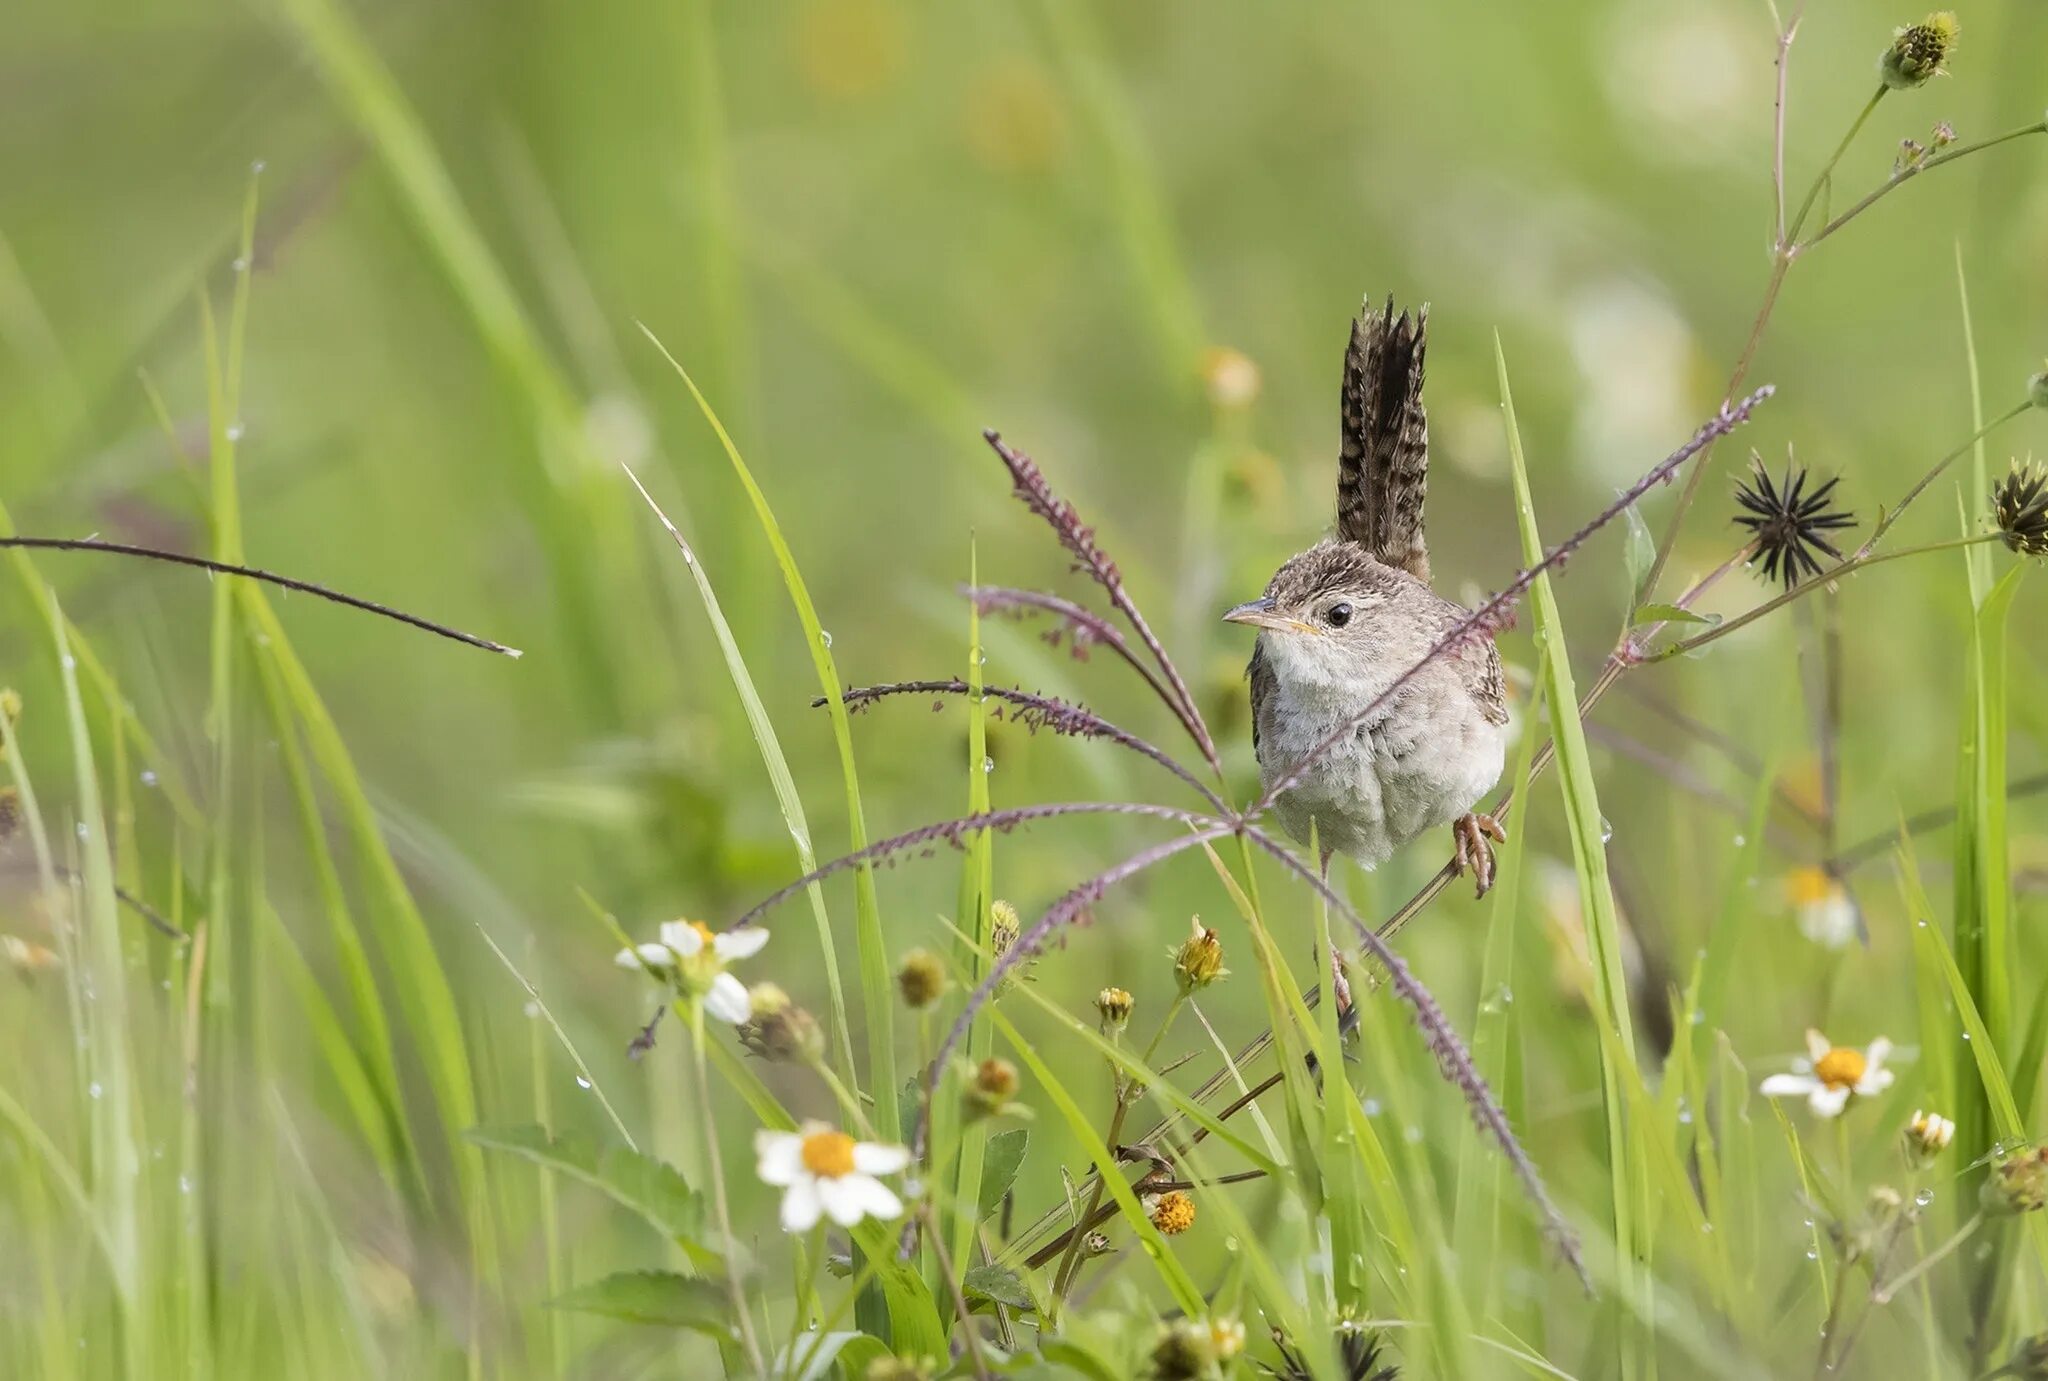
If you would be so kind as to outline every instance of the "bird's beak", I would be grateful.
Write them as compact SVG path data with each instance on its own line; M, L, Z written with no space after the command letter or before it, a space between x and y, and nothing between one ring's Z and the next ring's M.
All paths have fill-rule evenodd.
M1305 626L1298 621L1284 616L1277 611L1271 599L1262 597L1239 605L1227 611L1223 616L1224 621L1255 626L1276 631L1301 631Z

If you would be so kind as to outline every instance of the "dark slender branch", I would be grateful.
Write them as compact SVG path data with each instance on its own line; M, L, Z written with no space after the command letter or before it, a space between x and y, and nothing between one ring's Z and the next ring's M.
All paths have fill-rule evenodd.
M1903 825L1883 831L1839 853L1834 860L1838 874L1845 875L1888 852L1897 845L1901 834L1916 835L1940 828L1954 821L1958 812L1954 804L1917 814L1904 821ZM2007 800L2048 792L2048 773L2039 773L2008 784Z
M92 551L138 557L205 570L212 573L249 578L391 619L460 643L518 659L522 651L377 602L262 569L226 563L172 551L92 539L68 539L12 536L0 537L0 547L68 551Z
M1346 741L1424 667L1476 637L1490 636L1506 626L1516 601L1543 573L1563 565L1584 542L1634 504L1657 483L1668 481L1687 460L1747 420L1752 411L1775 392L1768 384L1732 407L1725 406L1682 446L1648 472L1594 518L1447 632L1415 663L1394 680L1361 711L1345 721L1266 787L1246 813L1252 819L1263 813L1278 796L1298 785L1307 770L1340 743Z
M1163 751L1096 714L1085 706L1015 688L983 686L982 695L1013 707L1006 718L1035 731L1041 727L1059 735L1106 740L1129 749L1160 765L1199 793L1217 812L1227 814L1230 808L1216 793ZM914 681L848 689L840 698L851 713L883 698L901 695L967 695L973 689L964 681L956 678L943 681ZM814 698L812 708L825 706L825 697ZM991 717L1004 717L999 707Z
M1244 836L1274 856L1349 923L1363 945L1387 972L1395 992L1410 1006L1411 1014L1446 1079L1462 1090L1476 1126L1496 1142L1543 1218L1547 1236L1591 1292L1592 1283L1574 1232L1549 1196L1546 1187L1463 1042L1426 987L1418 980L1400 957L1341 896L1287 848L1254 826L1247 826Z
M1173 662L1127 592L1116 564L1096 545L1092 528L1081 523L1075 509L1053 491L1034 460L1004 443L997 432L988 429L984 436L1011 474L1016 496L1049 524L1083 570L1101 585L1114 605L1126 617L1172 687L1169 705L1178 705L1210 766L1221 773L1220 759L1193 698Z
M1075 815L1112 814L1168 820L1198 827L1217 827L1227 834L1230 825L1205 815L1176 808L1138 803L1102 802L1064 802L1009 808L947 819L879 841L819 866L756 904L734 922L732 929L752 925L768 912L817 881L853 867L886 860L902 853L942 843L961 848L968 836L984 831L1006 831L1027 823ZM1021 943L1012 953L1022 951Z

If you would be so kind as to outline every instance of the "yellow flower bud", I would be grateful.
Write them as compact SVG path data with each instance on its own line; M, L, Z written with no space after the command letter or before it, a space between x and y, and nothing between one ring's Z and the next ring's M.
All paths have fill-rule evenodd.
M772 1063L812 1064L822 1058L825 1043L822 1031L813 1015L794 1002L778 985L764 981L749 989L751 1012L750 1019L736 1028L736 1034L749 1053Z
M1117 987L1105 987L1098 993L1096 1004L1103 1032L1112 1035L1121 1033L1129 1021L1134 1005L1134 999L1128 991Z
M1916 1110L1901 1137L1908 1162L1920 1167L1930 1163L1951 1144L1955 1133L1954 1122L1936 1113Z
M1980 1193L1980 1201L1986 1212L1995 1215L2015 1215L2037 1210L2048 1203L2048 1147L2027 1147L1999 1159L1994 1165Z
M1173 1190L1162 1194L1146 1196L1142 1202L1153 1225L1162 1235L1171 1236L1184 1232L1195 1222L1196 1210L1193 1201L1185 1191Z
M1223 949L1216 932L1203 926L1198 916L1192 919L1192 934L1174 953L1176 979L1182 992L1186 994L1201 990L1227 974L1228 970L1223 967Z

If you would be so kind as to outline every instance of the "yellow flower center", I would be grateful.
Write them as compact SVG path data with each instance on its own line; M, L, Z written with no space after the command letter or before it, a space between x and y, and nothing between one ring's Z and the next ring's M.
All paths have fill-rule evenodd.
M698 921L690 921L689 925L701 938L707 950L713 948L715 937L714 933L705 922Z
M1191 1226L1195 1218L1195 1207L1192 1200L1186 1193L1179 1191L1169 1191L1159 1197L1153 1205L1150 1217L1152 1223L1159 1232L1168 1236L1175 1235L1185 1231Z
M1792 870L1787 876L1786 887L1792 903L1799 908L1829 902L1838 893L1838 884L1819 867L1803 866Z
M1830 1088L1853 1088L1863 1080L1867 1071L1867 1062L1864 1053L1852 1048L1830 1048L1814 1065L1814 1075Z
M854 1172L855 1166L854 1155L856 1143L851 1136L841 1131L827 1130L812 1133L804 1137L801 1144L801 1158L806 1169L816 1177L838 1179Z

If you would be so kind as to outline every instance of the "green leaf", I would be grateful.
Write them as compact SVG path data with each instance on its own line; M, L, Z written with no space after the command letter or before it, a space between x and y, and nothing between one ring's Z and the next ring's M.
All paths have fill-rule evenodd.
M1626 540L1624 552L1626 579L1633 600L1649 592L1643 588L1643 579L1654 563L1656 544L1637 507L1632 505L1623 512L1626 528Z
M844 1362L844 1374L854 1378L864 1378L867 1361L874 1356L889 1356L888 1349L870 1336L856 1331L847 1330L820 1335L812 1330L797 1335L790 1350L782 1352L773 1362L773 1374L784 1381L815 1381L832 1373L835 1362ZM863 1341L873 1345L874 1351L862 1354L853 1353L853 1345Z
M1655 623L1682 623L1712 625L1722 622L1719 614L1703 614L1669 603L1652 602L1641 605L1636 609L1631 620L1631 627Z
M970 1301L982 1299L1020 1310L1035 1309L1035 1302L1028 1287L1014 1270L997 1264L986 1264L970 1268L962 1278L962 1286Z
M985 1154L979 1201L979 1215L983 1220L994 1213L1015 1182L1028 1148L1029 1129L1017 1128L998 1132L990 1136Z
M708 1280L664 1271L621 1272L573 1290L551 1302L553 1308L598 1315L634 1323L685 1328L725 1340L733 1336L728 1316L729 1303L723 1287Z
M528 1125L503 1128L473 1128L466 1138L477 1145L514 1154L592 1186L635 1213L686 1250L697 1265L708 1266L719 1262L720 1256L697 1240L703 1226L703 1201L675 1169L665 1163L622 1146L597 1147L580 1137L553 1138L543 1126Z

